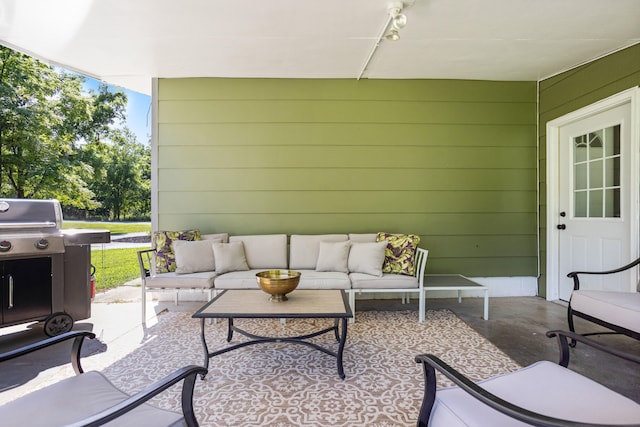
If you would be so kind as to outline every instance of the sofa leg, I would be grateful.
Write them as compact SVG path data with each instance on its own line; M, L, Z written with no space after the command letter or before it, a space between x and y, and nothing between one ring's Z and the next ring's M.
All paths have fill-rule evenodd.
M355 316L356 312L355 307L355 295L356 291L355 290L351 290L347 293L349 293L349 305L351 309L352 313L352 318L349 319L349 323L354 323L355 321Z

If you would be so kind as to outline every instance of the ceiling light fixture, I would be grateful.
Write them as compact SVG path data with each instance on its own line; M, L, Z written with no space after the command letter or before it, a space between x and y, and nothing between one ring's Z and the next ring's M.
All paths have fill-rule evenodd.
M404 6L402 2L394 2L389 5L388 11L390 24L388 26L390 30L385 37L388 40L392 41L396 41L400 39L399 30L405 26L407 22L407 17L402 13L403 6Z

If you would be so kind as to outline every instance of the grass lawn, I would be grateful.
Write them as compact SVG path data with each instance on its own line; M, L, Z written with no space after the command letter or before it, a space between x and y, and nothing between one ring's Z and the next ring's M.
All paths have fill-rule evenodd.
M97 249L91 251L91 262L96 268L96 291L105 290L119 286L127 282L140 277L140 272L136 252L144 248L127 248L125 249ZM112 235L142 232L151 233L151 224L147 222L143 223L109 222L71 221L64 220L63 225L63 229L104 229L109 230Z

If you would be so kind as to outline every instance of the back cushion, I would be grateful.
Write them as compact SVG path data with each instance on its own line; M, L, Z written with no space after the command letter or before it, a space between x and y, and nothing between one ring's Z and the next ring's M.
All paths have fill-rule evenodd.
M371 233L357 234L351 233L349 234L349 238L352 242L361 243L372 243L376 242L377 233Z
M229 242L236 242L241 241L244 245L244 250L247 262L250 269L287 269L287 234L273 234L271 235L256 235L234 236L229 236Z
M347 234L324 234L322 235L291 235L290 242L290 269L300 269L315 270L319 254L320 242L337 242L349 240Z
M201 237L202 240L218 240L218 239L223 243L228 243L229 241L229 237L228 233L216 233L214 234L202 234Z

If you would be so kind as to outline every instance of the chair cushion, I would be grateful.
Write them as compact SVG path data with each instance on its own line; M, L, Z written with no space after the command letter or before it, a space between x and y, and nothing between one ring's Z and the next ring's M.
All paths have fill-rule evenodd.
M249 270L244 245L242 241L240 241L227 243L215 242L212 245L214 256L217 260L216 271L219 274L235 271L245 271Z
M349 272L354 272L372 275L378 277L382 277L382 266L384 261L386 248L387 244L385 240L381 242L372 242L366 243L350 242L351 247L350 247L348 259L348 268Z
M636 292L619 292L588 290L578 290L572 292L570 305L572 309L591 316L636 332L640 333L640 293Z
M575 372L548 361L541 361L512 373L502 375L479 382L483 388L511 403L529 410L549 416L580 422L611 424L637 423L640 418L640 405L629 399ZM452 387L438 390L429 425L433 427L478 426L505 426L528 425L516 421L485 405L457 387Z
M259 289L257 282L256 274L265 270L263 269L252 269L254 270L240 271L236 271L230 272L220 275L215 278L214 285L215 289Z
M213 242L221 242L221 239L207 240L187 241L181 240L173 241L172 245L175 256L176 267L175 272L181 274L209 271L215 271L215 260L212 245Z
M349 277L346 273L331 271L333 272L320 272L313 270L299 270L301 274L300 280L297 289L342 289L347 290L351 288L351 284Z
M379 232L376 237L376 241L381 241L386 240L388 243L385 255L385 260L382 268L383 273L393 273L411 275L415 275L415 253L420 241L420 237L414 234L404 235L399 235L383 232Z
M173 272L159 274L146 278L146 288L161 288L184 289L211 289L214 285L214 278L216 277L216 273L212 271L208 272L203 272L184 274L180 274Z
M0 418L2 425L15 426L44 427L67 425L81 420L117 404L130 396L117 389L103 374L93 371L83 374L68 378L41 389L35 391L0 407ZM157 408L148 404L143 405L120 417L109 425L138 427L145 426L171 426L186 425L181 414Z
M256 235L230 236L229 242L242 242L244 245L244 250L247 262L250 269L287 269L287 234L273 234L271 235Z
M175 260L175 256L172 245L172 242L176 240L185 240L189 241L200 240L200 232L197 228L192 230L174 231L157 231L153 233L152 247L156 249L155 260L154 273L163 273L175 271L176 265Z
M419 289L419 280L414 276L409 276L405 275L384 273L381 278L367 274L359 273L351 273L349 275L353 289Z
M335 242L346 241L348 238L346 234L321 234L319 235L291 235L290 240L290 269L297 270L309 270L316 269L320 246L320 242Z
M320 242L318 257L318 260L316 266L316 271L325 272L335 272L348 273L348 260L350 245L350 241L336 242L324 242Z

